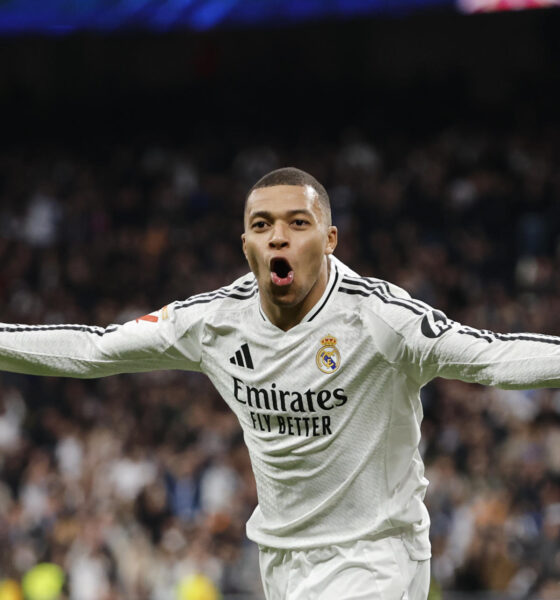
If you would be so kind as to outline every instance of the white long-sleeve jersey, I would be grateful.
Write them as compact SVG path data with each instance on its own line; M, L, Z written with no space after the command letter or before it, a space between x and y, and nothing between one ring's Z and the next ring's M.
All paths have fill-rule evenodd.
M298 325L285 332L273 325L261 311L256 280L251 273L219 290L174 303L134 321L105 328L76 325L0 325L0 369L30 374L81 377L100 377L118 373L170 368L205 372L239 420L251 458L260 502L246 526L249 537L263 546L297 549L338 543L401 532L414 559L429 558L429 516L423 502L427 482L418 448L422 415L419 390L427 382L437 376L510 388L560 385L560 338L535 334L497 334L460 325L386 281L358 276L332 256L330 275L323 297Z

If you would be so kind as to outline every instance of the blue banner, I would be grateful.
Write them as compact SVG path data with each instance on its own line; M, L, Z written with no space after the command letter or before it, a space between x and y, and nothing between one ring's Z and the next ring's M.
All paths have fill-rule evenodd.
M77 31L109 31L137 29L161 31L183 28L200 31L221 27L240 27L267 25L280 26L322 19L341 19L380 14L391 15L402 15L421 10L453 6L455 0L0 0L0 33L37 32L55 34L62 34Z

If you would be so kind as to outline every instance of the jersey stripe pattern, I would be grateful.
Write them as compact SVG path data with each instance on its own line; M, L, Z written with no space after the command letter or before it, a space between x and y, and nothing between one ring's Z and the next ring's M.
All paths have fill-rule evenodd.
M106 328L73 324L59 325L27 325L15 324L13 325L5 325L0 328L0 333L36 332L62 331L63 330L80 331L93 334L98 336L102 336L117 330L118 326L116 325L110 326Z
M252 298L256 295L258 290L256 280L246 282L241 285L232 286L221 288L215 292L198 294L181 303L176 304L175 309L177 310L198 304L205 304L223 298L230 298L240 300L246 300Z

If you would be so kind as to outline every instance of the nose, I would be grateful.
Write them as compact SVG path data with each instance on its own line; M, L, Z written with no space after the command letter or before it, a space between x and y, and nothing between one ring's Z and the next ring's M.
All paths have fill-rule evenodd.
M271 236L269 240L269 247L273 249L280 249L288 246L289 242L287 234L284 226L277 222L271 230Z

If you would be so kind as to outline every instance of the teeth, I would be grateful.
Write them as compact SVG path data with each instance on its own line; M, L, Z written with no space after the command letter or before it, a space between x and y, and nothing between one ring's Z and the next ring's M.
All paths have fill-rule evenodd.
M276 272L271 272L271 279L274 284L278 286L286 286L292 283L294 279L294 274L292 270L284 277L280 277Z

